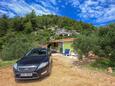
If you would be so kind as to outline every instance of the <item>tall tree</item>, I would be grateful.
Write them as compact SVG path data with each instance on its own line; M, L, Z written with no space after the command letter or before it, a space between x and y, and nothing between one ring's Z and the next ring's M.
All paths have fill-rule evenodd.
M9 20L7 16L5 15L3 15L1 19L0 17L0 36L3 36L5 33L6 35L6 33L9 28Z
M24 31L27 33L31 33L32 31L32 24L29 20L29 22L25 23L24 28L26 29Z
M37 18L36 14L34 10L31 10L33 11L29 14L27 16L28 21L31 21L33 31L37 30Z
M17 17L13 19L13 27L15 31L23 31L24 29L24 23L23 18L19 17Z

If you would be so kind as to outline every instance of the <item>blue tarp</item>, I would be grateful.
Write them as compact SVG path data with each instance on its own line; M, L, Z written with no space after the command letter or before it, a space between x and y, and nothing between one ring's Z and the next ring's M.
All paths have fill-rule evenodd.
M64 55L69 56L70 56L70 49L65 49L64 54Z

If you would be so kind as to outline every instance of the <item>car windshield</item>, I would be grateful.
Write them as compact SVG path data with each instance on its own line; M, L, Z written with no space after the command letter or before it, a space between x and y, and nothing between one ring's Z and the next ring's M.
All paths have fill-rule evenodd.
M33 49L33 50L26 54L26 56L40 56L48 54L46 53L48 52L44 49Z

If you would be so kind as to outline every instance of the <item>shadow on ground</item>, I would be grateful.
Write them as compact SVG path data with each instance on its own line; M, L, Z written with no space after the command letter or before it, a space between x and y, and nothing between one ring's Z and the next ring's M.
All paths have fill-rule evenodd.
M30 83L39 82L44 80L50 77L50 75L46 76L45 76L38 78L40 79L35 79L23 80L15 80L16 83Z

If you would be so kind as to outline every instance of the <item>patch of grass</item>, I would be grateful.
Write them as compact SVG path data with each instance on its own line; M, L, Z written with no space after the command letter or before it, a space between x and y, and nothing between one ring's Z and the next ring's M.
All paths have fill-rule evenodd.
M97 71L103 73L109 74L110 75L115 76L115 69L113 69L113 73L112 74L108 73L107 72L107 68L105 67L100 67L94 66L94 62L92 63L91 63L83 65L83 67L87 68L91 70Z
M101 68L95 67L92 66L92 63L84 65L83 64L84 67L89 69L92 70L98 71L101 72L105 72L107 70L105 68Z
M3 67L9 66L15 63L16 61L17 60L14 60L10 61L0 61L0 68Z

